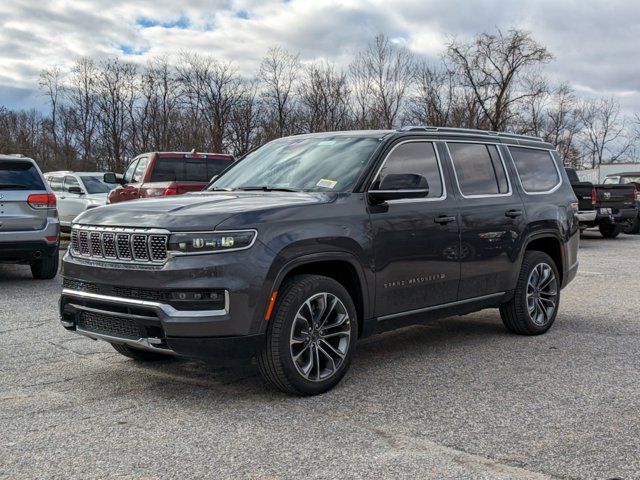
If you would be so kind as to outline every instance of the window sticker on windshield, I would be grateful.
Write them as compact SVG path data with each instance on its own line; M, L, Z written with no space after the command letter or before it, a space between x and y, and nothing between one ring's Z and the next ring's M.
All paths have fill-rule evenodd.
M334 140L326 140L318 143L318 146L324 146L333 145L337 142Z
M323 188L327 188L332 189L336 186L337 182L337 181L329 179L322 179L317 182L316 186Z

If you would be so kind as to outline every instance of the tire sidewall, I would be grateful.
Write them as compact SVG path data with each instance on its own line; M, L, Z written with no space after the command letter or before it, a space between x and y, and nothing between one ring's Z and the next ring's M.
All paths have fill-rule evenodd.
M516 292L517 300L521 304L524 320L528 328L532 334L542 334L549 330L554 323L558 313L561 295L561 282L557 266L550 256L542 252L532 251L527 254L519 281L518 288ZM556 305L552 317L545 325L541 326L533 322L528 311L527 298L527 287L529 278L534 268L541 263L547 264L552 270L555 276L557 288Z
M282 324L279 334L279 356L283 372L286 378L296 391L304 395L315 395L329 390L339 383L348 370L354 355L357 341L358 325L357 313L353 301L345 288L333 279L317 276L312 282L299 289L295 287L288 291L276 307L274 320ZM346 357L337 371L332 377L318 382L310 381L301 376L296 367L290 353L290 337L292 324L298 310L306 300L316 294L326 292L336 295L343 303L349 315L350 321L350 339ZM282 308L282 304L290 304L289 308Z

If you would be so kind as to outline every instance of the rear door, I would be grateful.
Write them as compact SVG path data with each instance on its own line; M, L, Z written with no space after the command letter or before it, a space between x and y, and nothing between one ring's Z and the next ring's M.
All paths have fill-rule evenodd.
M370 205L369 209L373 235L376 284L375 315L380 318L405 314L428 307L455 301L460 277L460 266L458 258L459 238L459 228L455 198L447 194L449 189L439 156L432 141L408 140L396 144L388 154L371 187L374 190L384 176L390 174L420 174L428 180L429 193L427 198L388 201L380 205Z
M519 243L526 224L523 202L519 195L515 192L503 157L497 144L460 141L447 141L446 147L453 169L460 212L461 245L460 250L461 275L458 299L461 300L504 292L512 288L512 274L517 265Z
M39 171L32 162L20 160L0 160L0 232L39 230L45 227L48 211L44 209L35 209L30 206L27 201L30 194L47 192L44 181Z

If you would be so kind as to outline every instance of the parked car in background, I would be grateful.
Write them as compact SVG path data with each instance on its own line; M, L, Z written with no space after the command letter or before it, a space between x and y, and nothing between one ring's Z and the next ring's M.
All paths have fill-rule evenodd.
M29 158L15 155L0 155L0 262L25 263L30 265L33 277L37 279L50 279L56 276L59 263L59 222L56 209L56 197L49 188L35 161Z
M45 175L50 187L56 196L61 229L69 232L72 220L86 210L104 205L106 205L108 192L114 187L103 182L104 172L82 172L60 171L46 173Z
M257 149L224 171L207 190L169 199L147 199L87 211L74 221L69 251L63 261L63 289L59 306L62 326L81 335L110 342L118 352L143 362L175 355L213 359L224 363L257 356L261 374L273 387L298 395L319 394L335 386L344 375L354 356L357 339L388 330L488 308L498 308L507 330L516 334L537 335L546 332L555 321L563 289L577 274L579 237L576 200L554 146L532 137L462 129L410 127L395 131L328 132L277 139Z
M581 214L580 221L581 229L597 227L604 238L615 238L620 234L627 222L637 217L638 213L637 202L637 188L632 184L627 185L609 184L593 184L589 182L582 182L573 168L565 168L575 194L579 201L579 206ZM589 198L593 210L588 209Z
M212 178L220 173L233 163L234 159L232 155L211 153L159 152L141 154L131 162L121 178L112 173L104 174L104 181L111 184L118 184L117 188L113 189L108 196L108 203L114 203L142 198L176 195L202 190Z
M623 229L624 233L632 234L636 234L640 233L640 170L635 172L626 172L608 175L604 180L604 185L635 185L637 189L637 205L639 212L634 218L629 220L624 224Z

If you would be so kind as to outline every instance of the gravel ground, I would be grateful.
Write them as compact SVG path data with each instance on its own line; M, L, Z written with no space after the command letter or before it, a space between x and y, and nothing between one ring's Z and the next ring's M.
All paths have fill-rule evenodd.
M608 241L589 231L581 244L579 277L563 292L561 311L550 333L536 338L507 335L496 311L491 310L385 334L361 342L352 369L341 384L328 394L312 398L293 398L266 389L254 367L221 370L204 363L179 359L143 366L117 354L109 345L69 334L58 324L56 306L61 280L34 282L26 267L0 265L0 478L145 478L487 478L640 478L640 319L640 236L624 236Z

